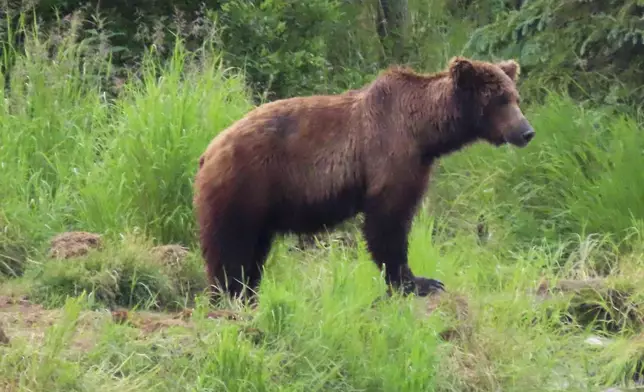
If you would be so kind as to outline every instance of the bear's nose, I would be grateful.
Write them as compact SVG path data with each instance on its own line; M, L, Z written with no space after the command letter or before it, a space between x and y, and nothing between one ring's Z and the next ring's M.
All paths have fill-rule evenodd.
M520 125L517 133L519 134L521 139L524 144L525 145L526 145L533 139L535 135L535 131L531 125L527 120L528 119L523 118L520 123Z
M522 133L522 137L526 143L530 142L533 138L535 136L535 132L530 126L530 128Z

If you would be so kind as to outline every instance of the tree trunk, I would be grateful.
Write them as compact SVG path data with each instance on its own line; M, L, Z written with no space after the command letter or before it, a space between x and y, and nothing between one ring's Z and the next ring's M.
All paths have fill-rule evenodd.
M408 19L408 0L377 0L377 30L379 37L384 49L386 58L390 59L397 62L402 62L404 55L405 38Z

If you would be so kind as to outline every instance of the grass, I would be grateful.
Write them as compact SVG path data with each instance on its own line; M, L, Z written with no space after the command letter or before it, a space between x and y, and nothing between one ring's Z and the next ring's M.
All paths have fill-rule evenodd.
M553 93L546 102L526 109L538 137L524 150L479 145L441 161L426 203L416 218L410 240L410 263L416 273L444 280L449 292L438 299L399 298L376 302L385 289L359 233L348 232L353 241L299 250L291 237L275 243L256 310L235 302L227 305L238 319L229 320L205 301L203 267L195 241L191 183L198 158L212 137L252 107L240 73L224 69L210 48L191 57L178 45L170 62L162 67L152 52L114 100L106 98L107 67L72 43L59 43L53 59L46 56L51 42L27 37L28 56L9 51L14 60L7 97L0 104L0 280L0 326L11 342L0 347L0 389L7 391L330 391L589 391L615 386L626 388L643 378L644 273L642 227L644 183L638 164L641 159L640 121L603 108L589 108ZM75 259L50 259L47 254L49 237L73 229L102 233L105 245ZM164 262L150 250L158 244L180 244L190 249L182 261Z

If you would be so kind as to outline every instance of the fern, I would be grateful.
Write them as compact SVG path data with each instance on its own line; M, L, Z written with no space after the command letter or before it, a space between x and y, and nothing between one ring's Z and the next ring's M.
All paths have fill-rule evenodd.
M644 89L632 86L642 86L644 81L644 0L532 0L516 10L506 10L498 14L494 21L477 29L466 46L465 51L477 56L489 58L508 57L518 58L522 65L524 73L531 74L531 82L527 87L537 98L539 89L546 83L556 82L574 96L594 99L603 104L625 104L632 103L640 105L644 98Z

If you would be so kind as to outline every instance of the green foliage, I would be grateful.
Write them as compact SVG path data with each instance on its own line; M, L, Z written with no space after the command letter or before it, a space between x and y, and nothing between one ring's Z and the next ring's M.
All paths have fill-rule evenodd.
M194 236L194 215L192 209L192 180L198 165L198 159L211 139L219 132L251 108L242 78L225 70L216 56L209 54L193 59L186 56L179 42L172 60L165 66L158 65L153 58L146 58L142 71L143 77L140 81L134 79L124 86L125 91L112 109L114 119L108 128L111 136L102 149L101 159L81 174L86 180L86 186L79 190L79 209L76 216L88 230L101 230L110 227L117 231L124 226L138 226L161 242L192 243ZM161 72L164 78L156 77Z
M430 72L443 70L450 58L461 53L463 45L468 41L471 30L475 27L476 23L465 17L462 12L456 12L461 10L453 10L454 2L450 0L409 0L409 22L407 27L404 53L403 57L405 63L421 71ZM382 65L388 65L391 60L385 58Z
M270 97L340 90L365 83L382 65L381 48L376 36L373 3L315 1L307 3L277 1L229 2L226 8L214 3L212 16L222 30L180 31L178 40L159 39L151 50L140 52L124 84L115 83L109 34L83 32L80 15L44 28L24 24L2 47L4 98L0 103L0 269L0 327L11 339L11 346L0 346L0 390L153 391L259 390L263 391L390 390L412 391L589 390L629 384L641 373L644 270L642 228L644 179L637 169L643 148L640 119L612 108L583 106L566 95L548 92L541 103L533 101L525 110L538 135L527 149L479 145L442 160L431 184L430 203L415 219L409 243L409 260L414 273L444 280L449 292L440 300L396 297L374 303L385 287L360 236L356 247L334 244L302 254L278 240L269 260L257 310L230 304L251 314L250 320L226 321L206 317L213 309L199 297L187 329L176 315L155 312L156 322L117 324L103 308L117 306L168 309L185 306L206 286L203 264L195 240L191 182L198 160L211 138L253 106L244 79L227 65L246 69L255 93ZM473 26L485 24L496 15L517 17L545 1L528 2L517 12L506 14L506 1L462 1L460 10L447 0L411 0L405 61L424 71L442 68L449 57L460 52ZM51 260L43 256L47 238L57 232L79 229L107 233L107 248L73 260ZM541 280L580 279L608 275L610 289L545 297L533 293ZM153 241L191 245L187 259L175 264L162 264L149 251ZM549 58L528 66L520 90L543 88L547 61L561 61L556 52L545 52ZM591 81L596 75L566 67L550 69L554 81L570 69L575 79ZM615 339L598 348L584 342L590 331ZM140 229L146 241L118 241L121 233ZM51 309L44 309L8 295L22 295ZM578 38L563 25L565 43ZM545 33L528 29L533 43ZM171 327L154 332L163 323Z
M43 388L51 391L78 390L78 377L82 374L80 366L62 358L61 354L70 341L78 325L79 316L86 298L82 297L65 300L63 315L56 325L52 325L46 332L41 340L39 350L29 350L25 347L2 355L0 362L0 385L5 390L18 390L18 385L24 389Z
M262 100L271 100L296 95L338 92L363 85L384 66L401 61L425 68L435 69L443 66L446 58L458 52L465 41L471 22L452 17L446 0L411 0L407 10L409 23L404 29L405 40L385 50L377 34L378 1L372 0L357 2L318 0L303 2L287 0L268 0L213 2L204 7L189 1L177 3L170 10L165 0L150 0L148 9L141 4L101 4L95 7L81 6L74 2L38 4L21 12L8 12L8 25L0 27L0 36L13 45L14 51L22 51L22 41L33 33L20 28L33 23L31 11L35 10L42 18L38 30L60 36L60 30L74 26L74 40L81 41L103 56L111 56L111 74L122 78L139 71L139 65L152 47L158 59L171 59L177 38L188 51L200 50L204 42L216 41L225 65L243 69L248 83ZM105 88L112 94L114 79L104 79ZM6 73L13 69L12 61L6 60ZM57 6L59 23L49 6ZM444 44L435 45L436 40Z
M633 169L641 159L641 152L644 146L640 136L641 122L609 109L589 110L568 98L550 94L543 105L531 107L527 114L538 135L528 148L518 151L505 147L501 151L478 145L473 152L449 158L443 163L441 177L445 181L437 181L437 197L449 202L455 210L448 212L467 217L473 223L481 213L497 224L511 222L512 238L531 245L546 238L552 241L567 240L581 233L591 234L596 233L613 235L616 240L638 240L630 236L632 229L643 227L644 205L639 195L644 193L644 179L641 172Z
M340 1L314 0L303 2L296 2L283 0L255 1L233 0L222 5L221 10L214 13L223 26L220 33L220 38L227 51L227 57L232 64L243 66L255 91L266 94L270 91L279 97L310 93L317 87L324 82L331 67L331 63L328 59L334 38L340 27L346 24Z
M18 225L10 225L4 211L0 211L0 283L6 277L16 277L21 275L24 271L28 254L33 245L30 240L30 236L26 233L20 232Z
M644 83L644 21L643 17L644 5L640 0L537 0L527 2L520 8L499 13L495 21L477 29L465 50L483 57L516 57L529 78L523 85L533 93L540 93L543 86L561 87L574 96L589 97L606 104L642 103L644 91L641 87Z
M148 244L139 240L129 239L123 242L112 242L102 251L92 251L87 255L79 258L48 260L33 266L27 272L26 279L34 282L30 289L31 300L53 307L61 306L68 297L77 297L83 293L90 294L95 306L108 307L137 307L161 309L176 309L192 298L196 293L205 288L205 278L202 271L201 261L190 257L175 267L164 264L163 260L153 255Z
M426 233L431 231L431 221L420 219L414 227L411 244L413 268L444 280L450 289L436 309L427 300L395 297L386 301L373 302L384 290L363 243L355 250L336 246L321 252L319 263L279 245L273 254L258 308L254 311L232 304L242 320L228 321L206 317L214 310L199 296L189 323L178 322L175 314L129 311L129 323L115 322L105 310L97 310L96 294L90 293L66 300L63 312L24 306L14 310L3 307L3 312L22 312L28 316L22 333L12 325L3 327L12 338L11 347L0 346L0 383L21 386L6 390L33 390L35 385L46 385L49 390L94 391L100 383L100 390L165 391L214 391L224 385L230 390L294 391L361 390L443 391L462 390L591 390L632 383L641 349L636 328L614 332L603 348L584 343L589 336L587 326L568 320L566 308L577 303L561 296L544 299L535 298L531 290L540 278L558 279L591 273L585 264L600 255L584 241L577 242L573 260L554 275L552 269L558 256L539 246L510 258L498 256L504 244L476 245L463 231L449 244L434 236L428 245ZM642 295L641 266L623 258L622 269L614 272L634 289L630 311L637 311ZM84 260L67 260L70 270L96 256L119 272L118 263L109 260L136 253L141 260L146 259L139 247L115 246L102 257L99 252ZM590 292L587 301L608 302L609 298ZM441 339L437 333L451 331L454 336L449 342ZM30 277L32 284L42 287L46 284ZM36 334L46 328L46 340ZM58 282L46 281L52 290ZM627 266L639 268L639 275Z
M60 231L73 220L74 208L70 200L83 184L79 174L84 168L93 165L97 152L95 141L102 139L109 120L109 106L101 94L101 80L109 71L109 62L91 47L77 44L74 39L78 26L74 23L52 35L37 33L23 37L25 54L5 43L2 59L3 64L12 63L12 73L2 73L0 78L5 94L0 104L0 198L3 202L0 224L3 234L16 240L14 248L33 248L54 232ZM22 34L31 28L22 24Z
M639 0L537 0L533 1L479 0L446 1L438 0L400 2L407 11L403 30L404 44L385 45L379 40L377 26L379 3L375 0L360 1L318 0L299 2L289 0L217 1L208 2L155 0L93 4L56 0L9 7L7 14L9 24L0 29L0 35L18 51L25 34L13 34L21 23L33 22L32 9L40 18L39 30L46 31L58 28L57 16L64 24L76 24L76 36L113 57L114 71L127 76L125 69L136 69L150 47L154 47L161 59L171 58L178 37L189 51L200 49L204 41L217 39L225 65L244 69L250 86L263 99L277 99L295 95L335 92L362 85L383 66L400 61L427 69L443 67L447 57L463 52L482 57L514 57L519 59L526 75L533 75L523 83L526 97L543 98L542 86L560 88L576 97L589 97L608 104L639 103L644 96L642 66L644 41L641 15L644 7ZM5 58L6 65L10 70L12 62Z
M211 23L205 16L204 6L218 7L221 2L217 0L210 0L206 2L190 0L175 1L171 0L147 0L137 1L117 0L108 2L75 0L57 0L35 1L10 0L2 2L2 10L8 24L0 27L0 38L19 47L23 38L29 36L32 32L19 32L21 25L38 25L39 31L57 30L60 26L80 21L77 38L89 40L112 55L113 65L128 67L138 63L143 57L148 49L153 46L162 54L171 55L175 42L175 35L184 40L190 49L198 49L211 32Z
M77 44L70 33L61 35L34 34L25 38L26 55L10 54L16 58L7 99L0 102L0 161L4 167L0 171L0 198L13 208L2 210L10 230L17 233L30 231L35 241L40 241L57 232L78 228L116 234L125 228L139 226L159 241L190 244L194 240L192 202L192 177L197 167L198 158L211 138L251 107L243 79L223 69L216 53L205 46L203 51L187 55L179 41L172 60L163 66L154 51L148 55L139 71L143 78L133 78L124 84L118 101L112 103L107 100L101 83L102 75L110 74L107 59L97 58L91 45ZM162 71L165 78L157 78Z

